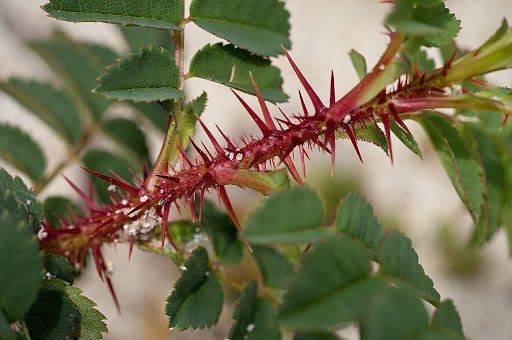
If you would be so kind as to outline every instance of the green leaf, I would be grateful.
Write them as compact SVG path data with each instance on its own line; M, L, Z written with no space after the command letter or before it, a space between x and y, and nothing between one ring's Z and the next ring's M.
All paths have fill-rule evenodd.
M103 73L106 66L112 64L117 56L117 54L104 46L81 43L72 40L60 33L48 41L29 42L29 46L46 61L64 83L63 89L70 92L70 97L78 101L80 108L84 108L97 121L104 113L109 103L103 98L92 93L91 90L97 85L96 78Z
M10 322L22 319L36 298L40 287L43 266L42 259L39 253L39 243L33 235L33 229L28 221L25 208L16 202L17 198L9 191L0 191L0 230L2 237L0 237L0 308Z
M161 103L146 103L140 102L142 103L131 103L137 110L140 113L147 118L152 122L154 126L164 133L167 131L167 127L169 122L169 118L170 118L168 113L162 109Z
M41 290L25 319L26 325L29 331L31 338L35 340L44 339L71 339L79 324L80 314L75 305L69 298L65 291L44 287Z
M141 48L139 53L130 53L127 58L119 59L116 65L111 66L107 68L107 73L102 76L98 79L100 85L92 91L109 99L126 100L131 100L135 102L144 102L161 101L169 99L177 99L186 97L183 91L177 89L178 83L178 70L174 60L166 49L152 46L148 48Z
M0 338L4 340L18 340L22 338L11 328L11 324L5 315L2 309L0 307Z
M415 39L415 43L429 47L438 47L451 41L458 33L460 29L460 20L456 19L454 14L451 14L442 1L436 1L426 4L424 3L420 4L416 1L412 0L401 0L396 2L393 10L386 19L386 23L394 27L400 32Z
M133 25L163 29L183 30L176 25L181 18L183 11L183 3L179 0L139 0L135 1L115 0L110 0L106 2L91 0L83 0L79 1L71 0L50 0L50 2L41 7L50 15L48 16L61 20L76 22L103 22L127 25Z
M241 243L237 237L238 234L237 229L232 220L229 216L217 210L213 204L207 200L204 200L201 215L200 225L204 227L212 240L215 252L219 259L225 263L231 264L238 263L242 257L243 253L242 250L243 248ZM199 206L198 201L196 205Z
M91 340L102 339L102 333L108 333L108 331L105 323L106 317L95 308L97 304L85 296L81 295L82 291L78 288L67 285L65 287L65 291L68 295L70 299L78 309L80 316L77 329L73 334L73 338L84 340Z
M385 284L382 279L369 276L370 266L369 259L364 247L360 244L347 238L332 238L324 242L317 244L303 259L303 266L294 279L290 281L289 289L279 310L278 317L283 325L290 328L314 329L337 326L341 323L359 318L364 311L371 297Z
M118 26L121 32L129 46L130 51L135 51L142 47L146 47L149 45L153 45L158 47L162 47L169 51L170 55L174 55L174 35L172 30L157 30L150 28L141 27L135 26Z
M512 251L512 155L501 143L497 143L497 145L500 157L500 163L504 172L504 176L503 199L501 206L500 221L507 233L508 239L509 251Z
M103 131L120 145L123 147L124 154L133 154L134 157L137 163L142 163L149 160L149 151L146 142L145 135L137 125L137 124L130 120L122 118L116 118L107 121L103 127Z
M183 150L189 142L189 137L191 137L195 134L196 130L196 124L198 117L200 117L206 107L207 95L204 91L200 96L196 98L186 105L181 117L177 117L177 127L176 131L177 137L181 139Z
M35 181L41 180L44 176L46 165L46 160L40 147L29 135L22 131L17 127L4 124L0 124L0 157L4 159Z
M366 76L367 72L367 66L365 57L354 49L353 49L348 53L354 68L358 76L359 80L361 80Z
M310 188L295 186L292 190L288 190L277 192L271 195L270 198L264 201L262 206L254 211L248 218L245 224L244 233L245 239L250 242L256 244L272 242L297 243L305 243L314 242L333 234L334 230L322 226L324 212L322 204L319 198Z
M222 308L223 297L221 287L216 275L212 272L208 270L208 255L205 249L201 247L194 251L185 264L181 278L176 282L172 295L167 298L167 304L165 308L165 312L169 317L169 328L177 327L179 331L192 327L192 329L210 327L217 322Z
M335 334L325 330L321 330L317 331L301 331L297 332L293 340L339 340L339 338Z
M284 102L289 98L282 90L282 80L279 69L271 65L270 60L258 56L237 48L232 45L225 45L219 43L212 46L207 45L197 52L192 59L190 66L190 73L200 78L211 80L254 95L255 93L250 79L249 72L251 72L257 85L265 99L272 102Z
M111 170L129 182L132 177L131 173L129 171L130 165L125 161L106 151L100 150L89 150L82 158L82 160L85 164L86 168L103 174L112 177L113 175L110 170ZM109 183L95 176L91 175L97 192L101 201L105 203L111 203L109 190L108 192ZM113 193L117 195L119 193Z
M370 305L368 310L361 323L361 338L367 340L401 340L416 339L420 332L427 328L429 320L427 312L422 302L411 288L390 288L381 291Z
M441 303L437 308L432 318L431 325L432 328L443 329L449 329L463 335L461 320L459 315L452 301L450 300L446 300Z
M35 193L32 189L28 189L21 179L17 176L14 178L9 175L6 170L0 167L0 192L4 192L8 191L13 194L18 204L23 204L27 210L30 218L33 225L33 229L35 233L39 232L43 218L43 206L40 201L38 201Z
M294 271L292 266L288 261L286 257L273 247L257 245L251 245L255 257L258 263L266 286L279 289L283 288L293 275Z
M79 206L69 199L65 197L59 196L51 196L46 198L43 204L45 214L45 218L50 224L54 228L61 228L59 216L73 224L77 222L73 218L70 212L70 208L79 215L84 215L82 210L79 207Z
M408 284L415 288L424 295L427 300L440 301L440 294L435 290L433 282L425 273L423 268L418 262L418 255L412 247L411 241L398 231L392 231L387 233L383 240L379 250L380 272L393 281L398 280L398 282Z
M360 125L354 125L355 133L357 140L368 142L378 146L388 155L388 145L383 131L379 127L372 124L370 124L365 127ZM335 132L337 138L343 138L348 139L349 137L345 130L339 132Z
M477 160L475 155L469 147L467 142L451 124L440 116L430 115L419 118L419 121L427 133L431 141L433 147L439 157L440 161L459 196L476 223L480 215L483 198L482 193L484 192L483 169Z
M10 79L9 82L0 82L0 89L7 93L32 112L56 132L66 143L76 143L82 135L82 122L78 112L71 100L64 91L55 89L53 86L47 83L41 83L33 81L27 81L19 79Z
M373 214L373 207L368 203L364 197L360 196L356 193L351 193L343 200L341 202L337 211L337 217L335 225L335 228L346 235L363 242L361 243L370 250L370 254L373 259L375 259L380 242L382 238L382 227L375 216Z
M74 277L73 273L75 269L73 265L70 264L64 256L53 254L44 254L43 260L44 262L44 266L47 272L59 279L67 282L72 285L74 281Z
M475 245L482 245L485 241L490 239L495 232L499 229L500 206L503 199L503 189L505 186L504 172L501 166L499 156L499 152L494 138L478 125L473 123L469 123L466 125L471 131L471 136L475 142L476 152L478 152L484 171L486 188L485 199L482 209L482 213L476 225L471 239L470 244Z
M413 136L408 133L402 128L395 123L391 123L390 126L391 131L395 134L402 143L406 146L415 154L423 160L422 152L421 151L417 143L413 137Z
M257 286L256 281L252 280L246 287L237 301L237 305L233 313L232 317L235 321L230 330L228 337L231 340L258 340L262 339L269 340L280 340L281 338L278 325L270 303L263 299L257 297Z
M277 0L243 0L229 1L207 0L193 0L190 7L190 17L200 27L242 48L263 56L276 56L283 53L281 47L290 48L291 44L288 36L290 28L288 11L284 7L284 3Z

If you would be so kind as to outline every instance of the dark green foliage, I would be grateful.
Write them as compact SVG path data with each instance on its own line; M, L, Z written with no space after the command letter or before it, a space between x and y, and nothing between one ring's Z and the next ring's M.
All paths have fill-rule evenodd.
M236 227L229 216L217 210L213 204L207 200L204 200L202 210L201 219L198 223L204 228L212 240L216 255L222 262L233 264L239 262L242 257L242 243L238 240ZM200 206L197 203L196 206Z
M461 322L460 317L452 301L450 300L446 300L441 303L437 308L432 318L431 327L435 328L444 329L449 329L463 335L462 326Z
M223 296L220 284L215 273L210 271L208 267L208 255L205 249L201 247L195 250L182 268L182 277L175 283L173 293L167 299L167 304L165 308L165 312L169 317L169 328L177 327L178 330L202 328L211 326L216 323L220 314L222 307Z
M81 340L95 340L103 338L101 333L108 333L108 331L104 321L107 318L95 308L97 305L92 300L80 294L82 291L78 288L66 285L65 290L71 300L80 314L80 316L76 330L73 332L72 337L75 337Z
M0 229L2 236L0 240L0 307L9 321L13 322L22 318L27 313L35 299L39 290L39 284L43 275L43 262L39 252L39 244L33 233L33 228L28 220L25 206L17 202L15 195L9 191L0 191Z
M53 196L46 198L43 204L45 215L45 219L51 224L53 228L62 228L60 218L70 222L72 224L76 222L73 218L70 209L79 215L83 215L83 213L79 207L75 203L69 199L65 197L59 196Z
M353 49L349 52L349 56L356 72L359 79L361 80L366 76L367 72L367 66L365 57L354 49Z
M288 48L292 47L287 33L291 27L288 22L289 14L284 8L284 3L277 0L243 0L229 1L207 0L193 0L190 7L191 19L200 27L242 48L263 56L276 56L282 53L281 45Z
M123 147L123 154L132 154L136 164L141 164L145 161L149 161L149 151L147 145L145 136L136 123L130 120L122 118L115 118L107 121L104 126L104 132L116 141L119 145Z
M34 232L39 232L43 218L43 206L40 201L38 201L33 189L28 189L21 179L17 176L13 178L2 168L0 168L0 192L4 192L9 191L15 198L17 205L24 205L28 213L30 220L32 223Z
M141 48L139 53L135 53L129 54L127 58L119 59L116 65L111 66L107 68L107 73L98 80L100 85L93 90L109 99L128 100L136 102L145 102L160 101L170 99L184 98L184 93L176 88L178 84L178 70L174 60L166 49L149 46L149 48Z
M251 280L242 293L237 302L237 306L234 311L232 317L235 321L230 330L228 338L232 340L256 340L261 339L276 340L280 340L281 337L275 316L273 312L272 307L268 301L257 297L257 283Z
M148 45L151 45L165 48L172 55L174 54L174 50L173 31L163 30L157 30L149 28L144 27L132 26L118 26L125 39L129 46L131 51L136 51L143 47L148 47Z
M321 331L311 331L307 332L305 331L301 332L297 332L293 340L339 340L339 338L334 334L328 331L324 330L319 330Z
M225 45L219 43L214 45L207 45L195 54L190 65L190 73L198 77L214 81L251 94L255 94L250 78L249 72L251 72L257 85L265 99L274 102L284 102L289 98L282 90L282 80L279 69L271 65L270 60L255 55L231 45Z
M365 310L370 298L386 283L378 278L369 276L370 268L369 259L364 247L359 243L344 237L342 238L332 238L316 245L303 259L303 266L291 281L278 314L280 322L285 326L291 328L304 328L314 329L320 327L330 327L359 318Z
M164 29L180 29L177 24L181 17L183 10L183 6L181 0L153 0L145 1L143 0L128 2L121 0L112 0L106 2L91 0L76 1L72 0L50 0L50 2L41 7L52 17L61 20L76 22L99 21L127 25L134 25Z
M277 288L284 288L286 284L291 278L294 273L293 267L287 259L286 256L273 247L258 245L253 245L252 249L261 271L265 283L268 287Z
M397 124L394 122L390 122L390 128L394 135L406 146L414 153L419 157L423 159L422 153L417 143L413 137Z
M27 327L28 328L32 339L36 340L43 339L71 339L72 334L76 332L80 316L76 306L71 301L64 291L44 287L41 290L37 298L25 319Z
M323 218L323 209L321 201L315 193L309 188L295 186L292 190L277 192L272 195L268 200L264 200L262 206L254 211L248 218L244 230L245 238L252 243L267 243L271 242L292 243L307 243L317 241L333 234L334 230L322 226Z
M28 175L32 180L37 181L43 178L46 166L46 161L42 151L38 144L27 134L17 127L5 124L0 124L0 157L6 160L18 169Z
M65 281L71 285L72 285L74 281L74 277L73 273L75 269L73 265L68 262L65 257L59 255L53 254L44 254L43 259L45 268L47 272L59 279Z
M161 132L165 132L169 123L169 114L163 110L161 104L152 102L150 103L145 103L141 102L139 103L131 103L137 109L140 114L144 116L152 122L154 126L158 128Z

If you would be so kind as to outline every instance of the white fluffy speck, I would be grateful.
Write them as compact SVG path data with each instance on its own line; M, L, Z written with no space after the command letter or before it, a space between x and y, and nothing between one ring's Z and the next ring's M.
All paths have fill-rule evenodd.
M346 115L343 120L343 123L346 124L349 122L350 122L351 118L351 117L350 115Z

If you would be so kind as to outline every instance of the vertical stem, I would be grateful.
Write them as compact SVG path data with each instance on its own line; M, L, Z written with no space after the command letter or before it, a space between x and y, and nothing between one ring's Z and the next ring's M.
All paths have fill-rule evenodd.
M157 175L161 174L169 160L170 155L172 138L176 129L177 119L182 113L182 109L183 99L175 100L174 112L170 114L169 121L164 141L161 148L159 155L148 177L145 182L145 186L148 191L152 191L156 185ZM184 16L185 0L181 0L183 4L183 11L178 26L183 29L182 31L174 30L174 58L178 71L178 82L177 89L183 90L184 77L184 29L186 22Z

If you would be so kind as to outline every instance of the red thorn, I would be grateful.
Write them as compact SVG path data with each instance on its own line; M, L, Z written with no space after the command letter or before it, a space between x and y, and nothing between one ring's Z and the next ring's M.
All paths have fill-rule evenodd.
M177 249L172 239L172 238L168 232L168 228L167 228L169 216L170 208L171 205L172 204L168 203L164 205L162 215L162 232L161 245L161 249L162 251L165 243L165 237L167 236L168 239L171 244L176 251ZM175 201L175 204L177 208L181 215L181 213L178 205Z
M236 147L222 131L218 126L216 126L218 130L226 141L228 145L229 148L232 149L236 149Z
M224 204L228 213L240 234L242 234L243 230L241 225L232 206L224 186L222 185L218 185L220 186L217 186L218 193L220 198ZM248 242L244 239L244 241L249 250L253 253L252 248Z
M99 208L90 197L89 197L73 183L69 180L66 176L62 175L65 179L72 187L78 194L82 199L89 207L91 209L95 210L99 210ZM84 169L87 171L90 171L86 169Z
M312 102L315 109L315 114L319 114L323 112L326 108L317 95L298 68L284 47L282 47L285 54L292 67L300 81L304 87L310 98Z
M488 88L489 88L489 86L487 82L483 80L478 79L474 77L473 77L468 80L468 81L473 84L481 87Z
M299 96L303 110L303 112L304 116L308 116L309 114L303 98L300 89L299 92Z
M220 155L224 155L224 152L222 148L218 142L210 131L205 125L199 117L198 116L198 120L201 125L203 129L206 133L213 145L215 149Z
M302 167L304 179L306 180L305 160L305 151L303 145L299 145L300 156L301 160Z
M207 166L209 166L211 163L210 159L208 157L195 143L190 136L189 139L191 143L197 152L203 160L204 164Z
M141 186L143 185L143 182L131 169L130 167L128 170Z
M94 261L95 261L96 268L101 279L104 283L103 268L103 262L102 264L103 259L101 253L101 252L98 246L93 246L95 247L91 247L91 249Z
M335 72L331 71L331 76L330 93L330 106L332 106L335 102L335 88L334 77L334 73Z
M249 72L250 78L257 97L265 120L266 125L272 130L277 130L277 129L270 115L268 108L262 95L260 91L255 82L251 72Z
M158 175L155 176L171 181L175 183L180 183L180 178L171 176L158 174Z
M130 238L129 253L129 260L131 259L131 255L133 250L134 241L135 239L133 234L130 234Z
M458 50L455 50L452 55L448 62L443 66L443 70L442 72L443 76L446 76L448 69L452 68L451 67L451 65L456 55L457 51Z
M500 129L500 131L503 129L509 117L510 116L505 116L501 126Z
M131 186L133 186L129 183L123 178L111 169L109 171L121 182L129 185ZM84 170L88 171L85 169L84 169Z
M355 128L353 133L349 125L347 125L345 129L346 132L349 137L361 162L362 164L363 162L363 161L359 150L357 144L357 142L355 134Z
M257 115L247 103L233 90L231 90L247 111L265 136L269 135L272 131L270 129Z
M303 185L302 179L301 179L299 174L294 164L289 156L285 158L283 162L290 172L299 185Z
M387 105L390 112L391 112L394 119L396 123L398 123L408 134L412 136L412 134L411 132L403 121L398 115L398 113L394 104L392 103L391 103Z
M390 124L389 119L389 115L387 114L382 114L381 116L382 122L384 126L386 139L387 141L390 154L390 156L392 164L393 164L393 156L391 140Z
M180 154L180 164L183 170L184 167L185 169L185 162L187 163L189 167L193 167L193 163L188 159L184 153L183 148L182 150L181 144L180 146L178 142L177 146Z
M200 195L199 209L199 213L198 220L201 221L202 211L202 209L204 201L204 197L205 187L202 187L202 188L199 195Z
M115 291L113 287L112 283L109 277L107 276L106 278L107 284L114 300L115 305L117 310L120 315L121 312L119 302L115 293Z
M332 178L334 172L335 158L335 125L334 121L329 119L326 124L325 139L326 143L330 143L331 147L331 176Z

